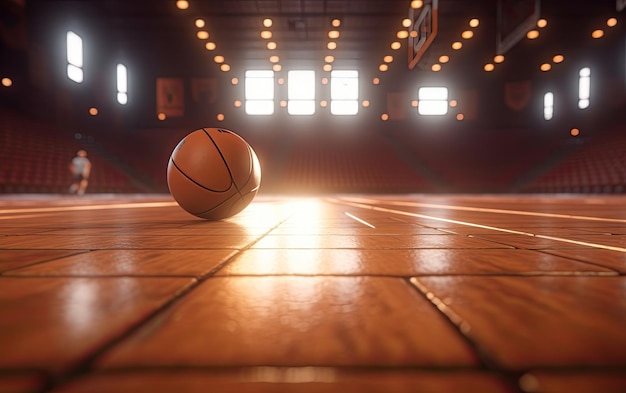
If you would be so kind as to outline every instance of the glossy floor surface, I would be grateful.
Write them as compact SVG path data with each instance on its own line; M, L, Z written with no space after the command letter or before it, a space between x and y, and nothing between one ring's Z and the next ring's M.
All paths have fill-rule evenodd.
M212 223L187 214L167 195L121 196L95 195L80 197L46 196L7 196L0 198L0 392L577 392L626 392L626 196L547 196L343 195L306 198L260 195L245 211L227 220Z

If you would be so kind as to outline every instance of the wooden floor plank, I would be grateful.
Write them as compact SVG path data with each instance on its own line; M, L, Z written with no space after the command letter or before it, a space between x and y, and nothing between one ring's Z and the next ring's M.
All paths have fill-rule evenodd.
M260 196L240 214L222 221L204 221L182 210L169 195L0 196L0 390L31 391L63 382L55 391L171 392L176 390L256 392L433 391L527 392L536 391L623 391L626 366L626 245L626 197L526 195L388 195Z
M491 358L500 366L513 370L544 366L619 366L626 367L626 277L547 277L419 277L413 281L422 290L439 299L451 316L456 315L463 321L470 337Z
M207 280L175 306L155 321L106 354L100 363L100 367L124 367L132 365L153 366L251 366L270 365L293 366L331 366L335 365L386 366L469 366L478 364L471 349L439 313L403 280L391 278L343 277L221 277Z

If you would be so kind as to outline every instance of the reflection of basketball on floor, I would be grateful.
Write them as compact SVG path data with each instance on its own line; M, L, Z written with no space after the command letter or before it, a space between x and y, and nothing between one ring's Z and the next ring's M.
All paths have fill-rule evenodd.
M241 137L229 130L216 128L202 128L191 133L181 140L172 153L167 167L167 181L170 192L181 207L193 215L210 220L218 220L232 216L240 212L253 200L260 186L261 170L257 156L251 146Z

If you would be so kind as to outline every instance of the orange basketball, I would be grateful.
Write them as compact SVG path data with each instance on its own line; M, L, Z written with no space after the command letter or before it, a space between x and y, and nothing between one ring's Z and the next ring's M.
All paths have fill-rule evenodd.
M170 157L167 170L167 181L170 192L180 206L193 215L210 220L220 220L234 215L240 212L252 201L259 189L261 177L261 168L257 157L251 146L240 136L229 130L218 128L202 128L191 133L181 140L175 148Z

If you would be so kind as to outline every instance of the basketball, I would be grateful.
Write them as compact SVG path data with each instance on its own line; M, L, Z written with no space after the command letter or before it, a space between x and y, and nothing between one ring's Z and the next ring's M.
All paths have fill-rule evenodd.
M261 177L261 168L256 154L250 145L241 137L230 130L219 128L203 128L192 132L179 142L170 156L167 169L167 182L171 194L179 205L188 212L198 217L210 220L219 220L230 217L240 212L249 205L259 190Z

